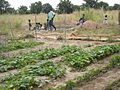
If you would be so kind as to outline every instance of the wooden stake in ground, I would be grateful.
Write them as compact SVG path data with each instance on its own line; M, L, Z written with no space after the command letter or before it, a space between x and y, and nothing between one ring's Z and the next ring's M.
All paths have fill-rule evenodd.
M11 40L13 40L14 39L14 35L12 26L11 22L9 22L10 26L10 28Z
M67 39L66 41L67 36L65 35L67 35L66 26L66 13L64 9L64 22L65 28L64 32L65 36L64 34L65 40L65 45L66 43Z
M120 26L120 11L119 9L118 20Z
M36 13L35 16L35 36L37 41L37 31L36 24L37 21L36 17Z

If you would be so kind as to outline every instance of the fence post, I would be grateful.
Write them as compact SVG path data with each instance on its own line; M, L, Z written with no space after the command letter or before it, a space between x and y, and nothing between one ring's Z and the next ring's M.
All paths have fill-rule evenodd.
M36 25L37 21L38 9L37 7L35 10L35 36L37 41L37 30Z
M120 11L119 9L118 18L118 22L120 26Z

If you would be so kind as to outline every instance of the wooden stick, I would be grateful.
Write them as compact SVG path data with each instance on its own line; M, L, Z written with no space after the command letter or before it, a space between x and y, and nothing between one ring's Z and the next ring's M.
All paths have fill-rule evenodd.
M37 33L36 22L37 22L36 19L36 13L35 16L35 36L37 41Z
M120 9L118 15L118 21L120 26Z

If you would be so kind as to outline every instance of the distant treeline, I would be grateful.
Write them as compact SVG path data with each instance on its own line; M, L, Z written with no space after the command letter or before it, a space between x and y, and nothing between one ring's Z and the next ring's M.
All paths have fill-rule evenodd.
M70 2L72 1L66 0L60 0L60 3L57 5L56 10L52 9L54 8L48 3L44 4L43 5L41 1L36 2L31 4L29 8L29 10L27 6L21 6L16 10L13 8L11 6L8 1L4 0L0 0L0 14L35 14L44 13L48 13L49 10L53 10L56 11L56 13L68 13L68 14L73 12L76 11L87 9L92 8L96 9L111 10L120 10L120 4L114 4L114 6L109 6L109 4L105 2L97 0L83 0L86 2L81 5L75 5Z

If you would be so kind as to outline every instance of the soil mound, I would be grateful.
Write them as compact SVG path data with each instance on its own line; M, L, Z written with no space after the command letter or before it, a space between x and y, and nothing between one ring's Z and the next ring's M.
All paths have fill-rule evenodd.
M83 26L83 27L93 29L97 28L96 29L104 27L102 26L104 25L99 23L89 20L85 22Z

